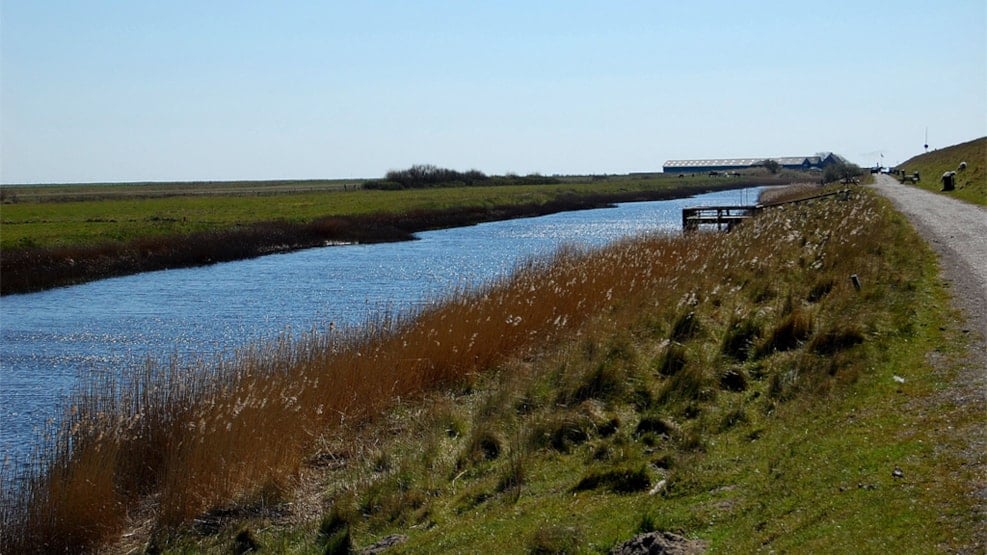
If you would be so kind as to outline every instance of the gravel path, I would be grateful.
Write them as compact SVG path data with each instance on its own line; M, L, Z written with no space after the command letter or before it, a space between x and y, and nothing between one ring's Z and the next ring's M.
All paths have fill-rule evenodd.
M964 410L976 411L982 415L987 414L987 300L987 209L915 187L902 185L888 175L878 175L873 188L891 200L897 209L907 217L921 235L938 253L943 276L949 286L955 306L963 311L966 321L959 324L961 331L969 335L969 354L958 363L958 370L949 386L928 402L938 406L926 407L934 410L952 406ZM959 442L966 444L961 455L974 470L975 483L971 484L972 493L980 499L979 541L966 552L983 554L987 538L987 431L982 425L954 431L962 436ZM937 371L943 371L942 365L952 366L934 353L928 358ZM943 432L949 434L950 427Z
M968 326L980 333L979 350L984 354L984 339L987 335L987 209L915 187L902 185L888 175L878 175L874 188L892 201L897 209L905 214L918 231L931 245L939 255L944 276L950 285L956 305L964 311L968 320Z

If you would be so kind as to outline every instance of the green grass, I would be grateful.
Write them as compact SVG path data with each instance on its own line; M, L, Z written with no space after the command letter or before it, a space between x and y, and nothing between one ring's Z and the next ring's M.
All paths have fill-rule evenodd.
M925 357L934 350L947 360L962 351L933 255L890 204L863 190L845 200L835 197L769 210L728 234L639 238L589 252L571 250L525 267L487 290L454 295L446 302L405 320L370 327L345 341L332 337L269 349L231 364L212 381L177 372L172 383L152 374L127 404L97 395L81 405L69 424L77 449L61 452L57 474L38 477L32 498L0 510L8 529L4 541L91 533L96 544L111 542L135 523L147 523L119 547L136 548L150 536L165 553L226 552L248 539L270 552L319 553L343 524L358 549L392 533L409 537L391 553L603 553L642 530L660 529L707 541L714 552L923 553L973 547L983 526L971 490L979 472L962 454L966 434L984 428L985 414L974 406L939 405L936 395L952 381L949 367L932 370ZM227 514L206 532L190 523ZM850 285L849 274L859 275L861 291Z
M765 550L804 553L924 553L973 542L977 516L967 492L968 483L949 476L964 467L952 454L937 449L944 420L968 426L984 423L982 414L943 415L929 422L931 407L916 412L916 400L926 398L943 385L923 362L926 352L943 348L954 339L938 329L951 315L943 309L947 297L936 283L934 259L897 220L898 248L918 248L917 269L898 278L917 279L908 310L909 328L855 349L852 363L846 362L847 383L826 379L812 386L824 389L801 394L783 402L762 402L770 394L757 385L742 393L716 393L716 402L704 404L698 424L702 431L701 449L682 450L688 438L657 438L651 446L642 446L623 435L623 441L596 439L567 455L551 455L531 462L526 489L516 504L503 499L461 517L438 520L433 528L414 537L403 552L462 551L523 552L543 528L557 526L574 528L582 539L578 552L601 553L634 533L642 521L662 530L680 530L709 541L714 552L749 553ZM586 474L603 448L612 457L602 461L603 467L647 464L670 483L660 495L621 495L604 492L571 494L573 482ZM799 356L765 361L778 372ZM904 479L891 475L897 467L903 471ZM893 376L906 379L900 385Z
M897 166L911 176L916 171L920 172L921 180L917 185L925 189L955 197L974 204L987 205L987 136L974 140L919 155ZM942 185L940 178L945 171L957 171L955 182L955 191L947 192L941 191ZM966 170L957 172L960 162L967 162Z
M931 395L943 379L924 364L925 353L947 346L953 338L938 329L952 316L942 308L947 298L937 284L934 258L898 220L894 220L894 255L918 264L913 270L897 269L890 281L907 280L914 290L884 309L898 315L878 316L878 305L846 316L878 319L866 345L853 347L852 360L844 358L834 376L796 378L787 387L800 391L772 399L764 376L743 392L716 391L679 404L668 403L658 410L683 428L654 438L627 433L636 411L616 401L604 405L624 420L624 431L608 438L596 436L566 453L551 451L528 456L525 487L516 502L486 486L489 499L465 512L445 513L441 495L423 532L412 531L412 540L396 553L461 552L525 552L555 536L579 538L576 552L601 553L637 532L642 524L709 540L713 552L748 553L764 551L807 553L924 553L972 542L977 518L963 480L950 479L950 473L963 468L962 463L937 448L942 421L929 422L929 411L915 411L915 401ZM574 492L574 487L593 473L643 465L651 470L653 483L665 478L668 484L658 495L610 493L607 488ZM807 355L801 350L742 365L744 372L778 374ZM694 340L690 351L714 365L720 364L707 352L717 347L717 334ZM962 414L956 424L983 424L983 414ZM651 351L646 330L630 350ZM682 317L671 316L663 332L674 336ZM828 361L801 363L805 372ZM685 414L699 406L699 414L692 423ZM896 467L905 472L902 480L891 476ZM779 277L779 288L796 285ZM375 529L372 518L361 531ZM908 255L896 249L916 249Z
M270 195L295 193L340 191L360 188L364 180L352 179L331 180L277 180L186 182L81 183L30 185L9 184L0 188L0 195L4 204L19 202L58 202L130 198L135 199L158 198L190 195L199 196Z
M74 200L53 203L5 186L8 201L0 207L0 249L28 246L46 247L90 245L106 242L127 242L141 237L186 234L198 231L220 230L260 222L281 220L304 223L327 216L404 213L420 210L521 205L528 203L543 203L563 195L613 194L661 189L687 184L702 192L708 184L722 184L723 180L652 175L647 177L617 176L600 179L569 179L560 184L540 185L511 185L404 190L399 191L341 190L336 185L325 190L301 192L283 186L265 194L245 192L237 187L200 184L198 188L181 184L172 185L171 194L138 196L134 186L78 186L98 197L94 200ZM216 186L223 194L214 194Z
M9 186L0 188L0 247L4 255L0 260L0 295L29 292L140 272L203 265L337 243L396 241L410 239L415 232L502 219L605 206L612 203L673 198L695 193L783 182L786 177L768 176L755 171L742 177L714 178L699 176L681 178L656 174L551 178L549 183L530 183L528 178L507 176L490 178L485 186L454 186L383 191L355 183L334 181L182 183L57 186Z

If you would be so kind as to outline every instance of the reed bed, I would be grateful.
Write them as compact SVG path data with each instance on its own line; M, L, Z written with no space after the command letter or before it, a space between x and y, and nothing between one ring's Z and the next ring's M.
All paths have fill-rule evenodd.
M767 205L780 204L798 200L821 193L825 187L817 183L797 183L782 187L765 188L759 196L758 202L763 205Z
M599 250L564 248L551 258L524 263L514 273L482 288L459 290L415 313L384 315L356 329L331 330L254 346L222 360L145 366L124 379L95 381L76 395L29 477L0 501L0 552L76 552L96 549L121 533L138 514L152 519L156 529L176 528L217 507L275 504L293 490L302 465L321 439L349 425L377 418L401 400L418 399L432 390L468 385L490 368L544 351L601 325L620 331L645 312L674 312L677 321L666 325L680 341L658 344L667 351L708 327L751 329L750 350L742 341L728 350L736 356L769 356L807 343L826 333L838 347L850 334L841 322L856 311L845 275L856 272L862 280L876 279L879 265L859 256L881 248L871 226L881 210L871 198L858 196L850 201L828 200L821 206L775 208L729 235L648 236L625 240ZM708 372L694 362L698 354L682 348L674 387L688 388L689 372ZM804 300L824 289L840 302L830 308ZM712 307L693 328L684 318L700 304ZM779 391L814 385L779 378ZM780 268L791 273L782 283L768 273ZM595 394L571 388L573 402ZM606 375L599 375L593 387L605 387ZM875 329L853 329L861 338Z

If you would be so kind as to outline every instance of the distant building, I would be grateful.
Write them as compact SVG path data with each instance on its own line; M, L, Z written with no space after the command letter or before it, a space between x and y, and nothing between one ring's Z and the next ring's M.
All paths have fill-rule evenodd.
M781 168L806 171L819 170L843 160L839 155L831 153L822 153L811 156L789 157L726 158L714 159L670 160L665 162L662 170L666 173L688 173L737 171L761 166L765 160L775 160Z

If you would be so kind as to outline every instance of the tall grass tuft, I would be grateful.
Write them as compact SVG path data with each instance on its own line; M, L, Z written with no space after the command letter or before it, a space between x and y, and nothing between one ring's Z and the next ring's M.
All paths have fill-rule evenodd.
M775 326L761 349L761 355L768 354L778 351L788 351L796 348L805 343L811 337L813 324L811 314L803 310L793 310Z

